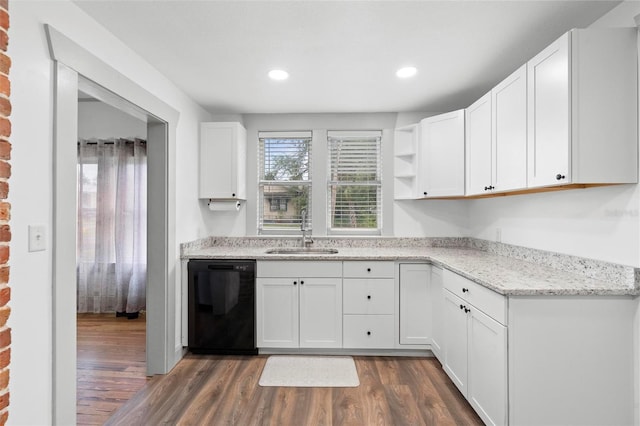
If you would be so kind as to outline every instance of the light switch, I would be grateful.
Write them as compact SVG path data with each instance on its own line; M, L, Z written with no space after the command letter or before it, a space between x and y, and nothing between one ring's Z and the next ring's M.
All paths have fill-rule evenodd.
M46 225L29 225L28 229L29 239L29 252L42 251L46 249Z

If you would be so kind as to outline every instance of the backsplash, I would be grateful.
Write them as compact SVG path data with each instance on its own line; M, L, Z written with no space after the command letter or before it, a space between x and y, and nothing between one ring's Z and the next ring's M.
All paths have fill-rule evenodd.
M412 248L465 248L484 251L501 256L510 257L599 280L623 284L636 287L640 285L640 269L628 266L563 254L467 237L415 238L373 237L317 237L313 238L313 247L378 248L391 248L395 247ZM219 237L213 236L181 244L181 254L186 250L197 250L216 246L264 248L275 247L296 247L300 245L300 237L273 237L269 236L237 237Z

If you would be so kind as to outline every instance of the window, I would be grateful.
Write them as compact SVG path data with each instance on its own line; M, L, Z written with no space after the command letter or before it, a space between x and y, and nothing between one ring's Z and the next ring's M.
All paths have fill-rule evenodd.
M287 198L272 198L269 200L270 204L270 211L284 211L286 212L288 208L288 203Z
M381 131L356 131L342 132L328 131L328 140L329 172L328 177L328 225L331 232L337 233L343 231L379 234L382 225L381 212L382 189L381 180Z
M258 204L259 208L258 223L258 233L263 234L275 234L300 233L302 209L307 209L307 221L311 224L311 131L305 132L259 132L259 143Z

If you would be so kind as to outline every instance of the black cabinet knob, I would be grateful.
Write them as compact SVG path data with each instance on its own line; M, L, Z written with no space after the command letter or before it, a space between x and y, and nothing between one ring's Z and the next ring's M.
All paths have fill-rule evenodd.
M425 192L422 193L426 196L427 194L426 190Z
M471 312L470 311L470 309L469 309L465 307L464 309L465 313Z
M462 288L462 292L465 293L470 291L466 288Z
M370 294L369 296L368 294L367 299L369 299L370 301L371 297Z
M565 179L565 175L559 174L556 175L556 180L560 180Z
M304 283L304 281L300 281L300 284L303 285Z
M462 305L459 305L459 306L461 310L464 309L464 305L460 304Z
M293 285L297 285L297 281L295 281L294 280Z
M371 272L371 268L367 268L367 272Z
M370 336L371 334L371 332L369 331L367 331L367 335Z

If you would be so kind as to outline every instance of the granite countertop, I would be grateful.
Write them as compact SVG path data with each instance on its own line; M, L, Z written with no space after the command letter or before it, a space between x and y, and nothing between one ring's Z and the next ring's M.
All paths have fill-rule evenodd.
M472 248L438 247L424 246L394 247L374 246L370 247L336 246L338 254L267 254L265 246L224 245L183 247L182 259L240 259L273 260L359 260L426 261L450 270L503 295L512 296L564 296L594 295L609 296L635 296L640 294L640 290L635 279L634 268L626 268L621 275L618 270L608 278L606 269L595 278L529 261ZM578 266L590 267L584 261Z

